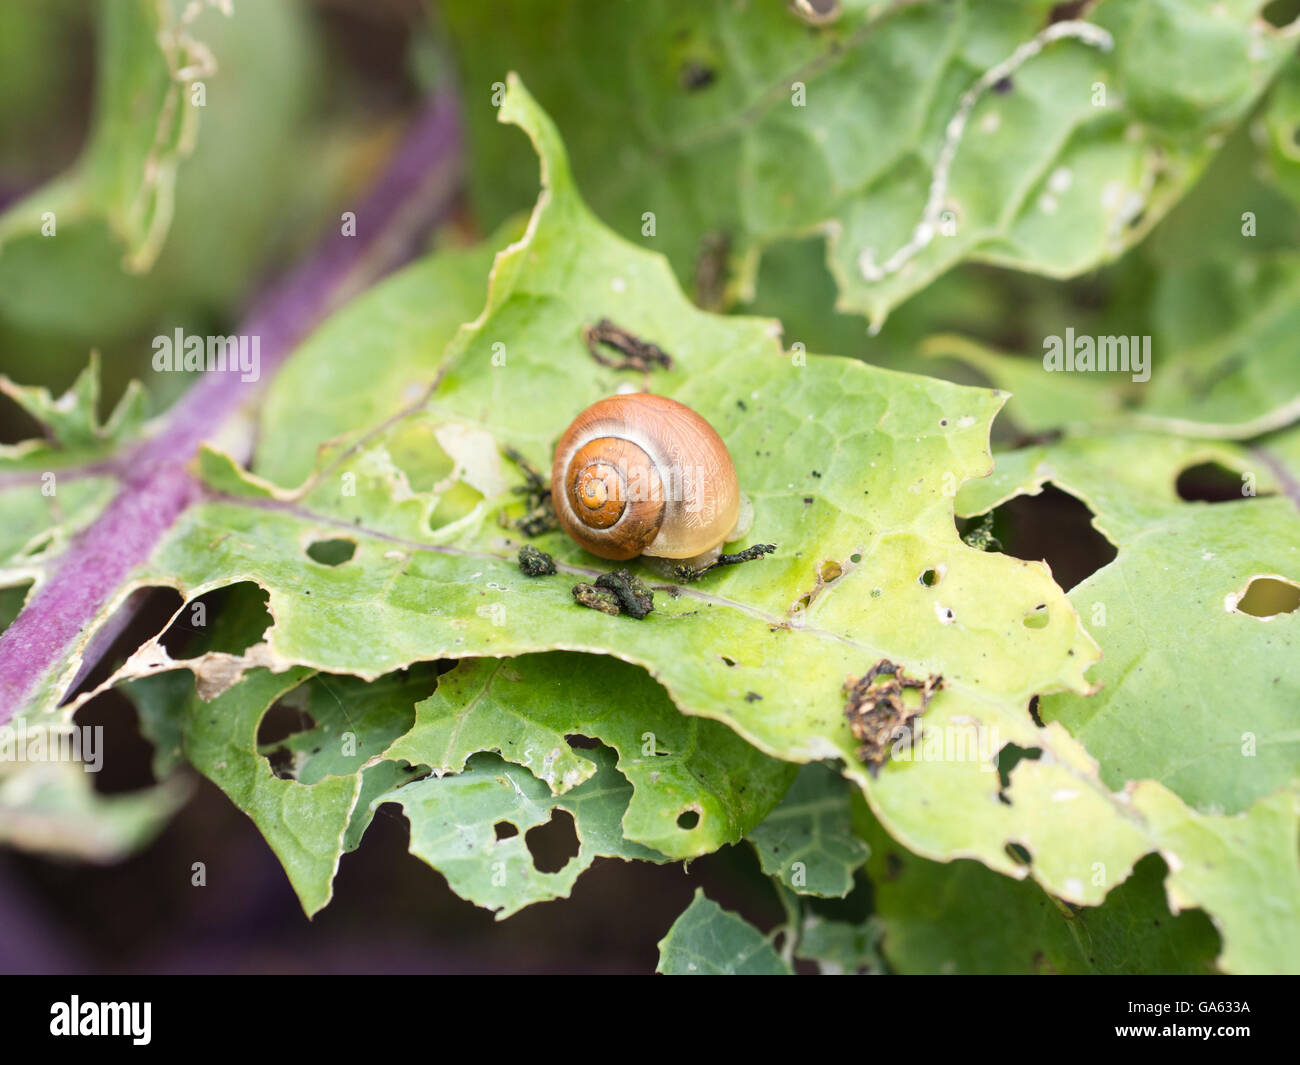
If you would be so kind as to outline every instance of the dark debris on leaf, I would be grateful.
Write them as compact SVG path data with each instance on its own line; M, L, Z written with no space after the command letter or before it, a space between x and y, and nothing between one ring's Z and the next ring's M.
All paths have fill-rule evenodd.
M530 545L523 545L520 549L518 556L518 563L521 570L527 577L538 577L556 574L557 570L552 556Z
M908 677L902 668L883 658L859 679L849 678L844 687L848 698L845 710L851 732L859 744L857 755L875 777L889 757L891 744L911 737L913 721L924 713L934 693L944 687L941 675L931 675L925 680ZM902 693L907 689L920 691L920 706L906 706Z
M638 577L633 576L626 568L599 576L594 585L583 583L576 585L572 590L576 601L582 605L612 615L623 613L639 620L644 619L653 609L653 591Z

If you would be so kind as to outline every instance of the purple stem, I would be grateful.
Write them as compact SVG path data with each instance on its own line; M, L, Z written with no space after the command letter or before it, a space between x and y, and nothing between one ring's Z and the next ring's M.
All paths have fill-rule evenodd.
M199 483L187 467L203 442L211 437L275 372L293 349L330 313L385 274L414 257L433 225L445 215L459 188L461 172L461 129L456 96L444 89L417 120L383 176L356 211L356 235L329 234L314 253L255 306L239 333L260 338L260 382L243 383L238 373L208 371L171 409L160 432L142 443L122 467L120 491L92 524L75 538L50 575L0 639L0 726L11 719L41 684L63 668L79 638L134 569L145 561L182 512L200 496ZM101 626L84 657L82 676L129 618L125 610Z

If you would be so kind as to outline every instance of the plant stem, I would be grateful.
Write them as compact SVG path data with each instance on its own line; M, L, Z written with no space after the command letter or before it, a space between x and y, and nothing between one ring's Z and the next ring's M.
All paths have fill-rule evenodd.
M96 620L135 568L144 563L177 519L200 495L200 485L188 466L203 442L209 439L265 385L300 342L339 306L418 253L428 232L447 212L460 188L462 135L457 97L444 88L416 121L383 175L356 210L356 236L328 235L312 255L256 304L239 333L260 337L260 380L244 383L239 374L208 372L168 412L160 432L140 444L121 469L121 489L92 525L79 534L0 640L0 725L8 721L42 687L54 681L61 691L74 687L129 621L129 611L120 608L108 621Z

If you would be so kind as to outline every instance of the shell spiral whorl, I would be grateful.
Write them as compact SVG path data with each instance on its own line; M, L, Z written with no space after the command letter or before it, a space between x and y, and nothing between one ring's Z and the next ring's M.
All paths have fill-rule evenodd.
M722 544L735 527L740 508L739 487L730 457L721 439L708 423L691 409L666 397L643 393L613 396L598 402L580 413L558 443L552 473L552 495L562 527L585 549L601 557L621 561L643 554L668 558L693 558Z

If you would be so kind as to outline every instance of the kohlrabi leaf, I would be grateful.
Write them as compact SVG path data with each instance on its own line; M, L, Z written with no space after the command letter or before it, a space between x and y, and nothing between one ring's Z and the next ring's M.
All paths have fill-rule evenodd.
M1293 709L1300 701L1300 614L1265 610L1266 617L1252 616L1241 602L1254 581L1285 583L1294 591L1300 580L1300 513L1292 499L1269 495L1278 478L1256 454L1230 446L1125 434L1103 438L1070 438L1058 444L997 457L1003 477L1023 476L1019 491L1036 492L1048 481L1081 499L1094 513L1094 526L1118 548L1118 557L1071 590L1071 599L1105 654L1093 673L1103 690L1085 699L1061 693L1043 697L1039 709L1043 719L1059 719L1101 764L1102 778L1114 789L1145 778L1159 780L1199 810L1236 813L1300 778L1300 739L1295 733ZM1182 471L1208 463L1217 463L1237 476L1243 492L1235 502L1183 502L1175 484ZM985 511L996 477L958 495L959 510L967 514ZM995 493L1001 497L1017 490L1006 484Z
M0 392L20 406L43 430L47 442L33 440L0 449L0 470L50 468L65 464L72 458L84 459L109 450L138 433L146 415L147 397L138 382L132 382L109 417L101 423L99 418L100 368L98 355L92 351L88 364L65 394L56 400L45 387L21 385L0 374Z
M410 823L410 852L442 873L456 894L492 911L501 919L532 903L568 896L579 875L598 857L665 862L667 857L623 838L621 824L633 789L614 766L614 756L603 747L588 751L596 770L589 779L557 796L529 771L489 753L474 754L463 772L442 777L430 776L379 796L373 803L398 802ZM532 831L557 820L571 825L579 843L577 853L553 868L541 867L556 855L538 854L539 843L529 838Z
M1142 247L1106 273L1105 298L1099 307L1034 299L1015 315L1015 335L1028 337L1023 353L1001 353L962 337L934 336L921 348L926 354L955 357L1013 395L1006 414L1024 430L1035 433L1067 428L1097 436L1116 429L1169 432L1200 437L1246 439L1293 422L1300 414L1300 366L1291 343L1300 315L1300 210L1284 190L1285 172L1272 156L1258 125L1235 133L1200 180L1159 225ZM1287 97L1300 64L1293 59L1274 92L1270 116ZM1060 370L1066 351L1070 351L1073 370Z
M554 794L563 794L592 777L598 767L581 747L571 747L566 736L595 738L616 751L618 769L634 788L622 823L624 837L675 858L691 858L737 841L772 810L795 775L795 767L762 754L717 722L683 716L645 671L609 657L557 653L506 659L470 659L440 678L436 693L418 705L414 727L389 747L384 756L428 766L440 773L458 773L474 753L492 750L543 780Z
M791 4L750 5L741 12L721 0L686 5L577 3L555 12L520 0L495 5L451 4L445 12L467 73L479 209L498 219L530 198L523 153L497 137L491 123L509 70L520 72L571 142L578 176L599 214L618 232L667 254L682 279L694 278L703 301L728 250L737 294L749 291L761 251L774 241L818 231L829 236L828 261L839 282L841 305L881 322L891 308L961 261L988 262L1057 277L1076 275L1114 257L1145 234L1187 188L1294 50L1295 29L1278 30L1260 17L1261 0L1209 5L1198 0L1104 1L1063 22L1051 0L1022 3L843 4L838 19L810 28Z
M258 750L257 731L264 715L276 700L290 692L311 673L300 668L278 673L257 669L237 685L207 703L194 696L184 709L183 750L192 765L221 788L254 822L284 868L308 916L328 903L344 840L359 795L361 774L325 777L310 785L277 776L265 755Z
M131 272L146 272L158 256L172 218L176 173L180 161L193 150L202 108L191 96L191 87L217 71L212 53L196 36L207 19L221 17L218 4L196 3L179 10L174 3L145 0L108 0L101 7L95 123L90 140L75 170L0 213L0 243L31 232L54 238L58 225L69 226L88 217L103 218L124 250L123 265Z
M311 721L311 726L261 750L266 755L288 754L289 763L280 772L310 787L329 777L361 776L358 798L343 841L345 851L355 850L372 819L374 797L397 787L424 771L422 767L381 758L389 744L409 730L415 717L415 706L433 690L437 680L431 664L420 664L367 683L350 676L314 675L294 694L293 705Z
M657 971L667 975L789 975L792 971L788 963L781 958L764 935L741 917L724 909L704 895L702 889L697 889L692 903L677 919L659 945L660 954Z
M797 893L829 897L844 897L853 888L853 872L866 861L870 849L854 832L850 817L850 791L847 783L831 766L812 764L802 768L784 800L748 837L758 851L763 872L780 880L784 886Z
M0 392L18 404L39 426L44 436L0 447L0 531L0 587L28 589L43 578L77 532L91 523L111 500L117 488L114 451L139 431L144 415L145 395L137 385L130 386L112 414L101 423L97 411L100 384L98 359L92 354L90 362L66 393L56 399L46 388L19 385L0 374Z
M841 940L856 926L863 936L874 931L893 970L902 973L1054 973L1205 972L1212 970L1219 943L1212 926L1201 911L1171 914L1160 883L1165 872L1159 859L1150 855L1137 864L1132 877L1114 890L1100 907L1073 907L1051 898L1036 885L999 876L977 863L961 860L947 864L934 863L908 853L886 835L867 813L857 819L873 851L868 866L876 912L865 927L823 922L804 932L798 954L818 954L821 940L834 933Z
M1234 971L1287 971L1300 955L1300 873L1296 845L1300 752L1291 711L1300 696L1298 644L1300 565L1295 469L1271 452L1171 438L1122 436L1079 438L999 456L999 473L982 484L966 486L958 500L958 513L979 514L1014 494L1037 492L1048 481L1081 499L1094 513L1094 526L1118 548L1117 557L1074 588L1070 597L1101 645L1105 656L1095 671L1102 691L1086 700L1063 694L1045 695L1038 708L1043 719L1067 726L1099 763L1103 781L1123 790L1156 839L1171 870L1166 887L1173 907L1201 906L1215 922L1225 942L1220 965ZM1242 497L1222 503L1184 502L1175 489L1181 471L1213 462L1241 477ZM1273 444L1279 454L1291 458L1291 434Z
M854 975L883 974L887 968L880 951L882 926L876 918L870 917L860 922L830 919L811 913L802 917L795 953L799 959L815 963L821 975ZM1005 879L985 869L986 874L997 881Z
M441 354L429 352L430 399L324 453L301 487L278 485L211 450L201 463L211 494L185 511L131 584L174 586L187 598L248 581L266 590L273 623L260 644L204 664L178 662L153 643L136 653L121 677L167 668L193 668L209 698L246 671L307 669L371 680L421 661L567 650L610 655L646 669L683 714L722 721L765 755L790 761L840 759L894 839L934 860L973 857L1014 878L1030 877L1069 903L1095 906L1153 849L1177 865L1183 806L1161 807L1159 784L1144 792L1156 822L1127 793L1111 791L1083 749L1057 721L1039 728L1028 710L1033 695L1088 692L1096 648L1044 565L967 547L954 526L953 497L963 482L989 473L988 432L1004 395L780 348L772 321L707 315L685 300L663 259L609 233L579 199L558 133L520 84L512 82L499 114L529 132L541 156L545 190L524 236L496 257L484 310ZM608 569L557 532L534 541L555 556L557 575L525 577L516 561L521 537L499 521L520 514L508 489L524 481L507 448L545 471L555 441L578 410L640 377L596 365L583 342L584 328L604 318L659 345L676 360L649 385L699 410L725 439L756 515L748 543L775 543L776 554L680 587L658 585L654 612L641 622L577 606L570 587ZM490 811L526 798L527 820L597 793L582 867L593 855L646 853L621 835L632 787L615 768L557 796L533 774L480 753L463 774L404 785L390 793L412 815L413 845L447 873L444 794L476 811L473 864L450 872L476 900L508 909L567 890L572 878L494 884L480 862L492 847ZM319 902L356 802L355 777L280 783L260 769L226 784L274 835L285 828L267 807L281 792L322 807L309 853L287 852L309 907ZM887 661L936 691L909 745L872 774L858 758L842 685ZM1179 889L1234 929L1248 899L1272 885L1224 870ZM390 282L369 298L393 307L366 319L362 345L379 360L404 317L426 313L407 288ZM994 760L1007 743L1042 752L1000 779ZM1244 939L1228 948L1234 964L1278 967ZM209 773L231 745L226 726L213 725ZM317 348L351 358L357 347ZM1270 937L1281 952L1291 933ZM1027 867L1009 844L1031 853Z
M396 275L378 290L357 298L312 335L280 373L264 409L254 468L261 476L282 485L298 485L317 467L318 449L334 441L347 442L425 398L441 354L461 324L473 318L481 308L493 254L522 228L515 224L489 240L466 250L451 249L429 256ZM299 413L308 408L313 416L304 422Z
M25 729L0 726L0 843L68 859L109 864L121 861L153 840L193 791L188 782L177 779L136 791L105 795L97 792L87 765L94 765L83 747L83 761L58 760L49 755L48 741L37 740L38 724ZM95 769L102 768L103 749Z
M424 658L510 655L559 647L605 653L648 667L684 713L723 720L763 752L794 761L843 756L891 826L925 854L977 854L998 868L1022 876L1004 846L1026 813L998 801L992 758L1001 742L1043 742L1025 709L1032 694L1061 687L1087 690L1083 671L1096 653L1043 567L970 549L956 536L950 495L961 481L988 471L987 432L1001 396L832 358L783 356L766 321L715 317L690 308L661 260L612 236L580 204L554 129L518 85L507 98L502 115L527 127L542 151L548 188L524 240L498 257L485 313L450 347L432 401L325 463L301 490L279 489L211 460L204 473L225 495L189 509L138 579L180 587L189 596L245 579L265 587L274 621L256 663L376 677ZM619 374L595 366L582 342L582 327L603 316L654 340L678 360L653 386L699 409L724 436L757 512L753 539L780 544L776 555L659 596L656 611L642 624L585 610L573 603L571 584L600 572L593 559L557 533L537 541L556 556L562 577L525 578L514 561L520 541L494 523L508 496L472 494L462 515L442 524L434 495L417 491L391 468L399 437L452 427L493 444L486 458L501 463L497 449L511 446L545 469L553 443L576 410L617 388ZM960 736L968 761L892 764L871 784L844 716L843 677L860 676L884 658L898 662L917 678L942 674L945 686L926 716L938 735ZM1140 845L1117 804L1091 781L1098 844L1120 869ZM1053 888L1083 900L1105 894L1074 869L1093 837L1060 831L1073 846L1035 869ZM382 352L397 308L376 322L366 342ZM325 562L313 550L343 540L344 554ZM933 815L951 804L967 812L965 819ZM1042 628L1022 622L1047 606Z

